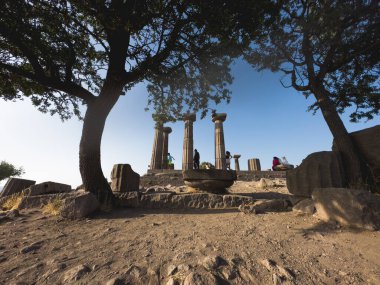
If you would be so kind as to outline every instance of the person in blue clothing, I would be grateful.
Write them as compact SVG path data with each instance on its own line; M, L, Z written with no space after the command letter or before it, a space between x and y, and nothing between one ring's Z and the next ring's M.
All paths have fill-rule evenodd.
M167 156L167 164L169 169L174 168L174 165L173 160L175 160L173 156L172 157L170 153L168 153Z

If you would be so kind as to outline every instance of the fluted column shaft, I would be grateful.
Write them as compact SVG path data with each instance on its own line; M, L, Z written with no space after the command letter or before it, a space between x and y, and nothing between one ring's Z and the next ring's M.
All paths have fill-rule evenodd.
M162 169L168 169L168 159L167 161L168 151L169 135L172 131L173 130L169 127L164 127L163 130L163 140L162 157Z
M223 123L225 120L227 115L224 113L220 113L222 114L215 114L212 119L212 120L215 124L215 168L218 169L226 169L226 160L224 136Z
M163 129L162 125L157 124L155 127L155 133L153 145L152 156L151 160L150 169L154 170L157 169L161 169L162 165L162 160L163 140Z
M235 171L240 171L239 161L239 157L240 159L241 155L234 155L233 158L234 158L235 166Z
M197 120L195 114L186 114L183 119L185 123L184 139L183 146L182 171L183 170L193 169L193 122Z

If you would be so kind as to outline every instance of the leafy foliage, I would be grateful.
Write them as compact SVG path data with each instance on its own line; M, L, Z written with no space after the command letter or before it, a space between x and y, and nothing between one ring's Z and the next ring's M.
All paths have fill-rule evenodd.
M255 67L260 69L268 68L274 71L284 71L286 82L282 84L287 87L292 87L301 92L307 97L311 94L315 94L320 89L324 90L335 106L338 112L342 113L352 106L351 120L355 122L361 119L372 119L379 114L380 104L379 84L380 60L380 40L378 36L380 31L380 17L378 1L352 1L345 0L323 1L288 1L283 5L280 16L268 31L267 35L261 38L252 45L250 50L246 55L246 59ZM316 102L308 108L315 112L320 105Z
M1 181L12 176L20 176L25 173L23 167L17 168L13 165L5 161L1 161L0 164L0 181Z
M148 104L155 110L155 118L161 120L175 120L185 111L206 110L209 100L218 103L230 99L230 92L227 87L232 81L229 65L243 44L247 44L247 34L240 23L245 21L250 23L250 31L258 33L273 12L273 4L270 0L250 1L235 1L217 0L209 1L115 0L109 1L83 0L5 0L0 13L0 97L6 100L16 100L30 97L33 103L41 111L60 115L64 121L74 115L80 117L80 107L82 103L88 104L103 93L106 77L112 77L122 82L126 93L136 84L143 81L148 83L149 100Z

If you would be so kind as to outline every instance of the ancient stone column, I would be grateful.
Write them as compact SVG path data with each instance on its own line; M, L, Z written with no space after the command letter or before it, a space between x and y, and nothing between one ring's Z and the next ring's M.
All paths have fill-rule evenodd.
M225 121L227 114L223 113L218 113L220 114L213 114L212 120L215 124L215 168L218 169L226 169L225 145L224 139L223 122Z
M239 160L239 158L242 156L240 155L233 155L233 156L235 163L235 171L240 171Z
M163 129L162 124L157 123L155 127L155 133L153 146L152 157L150 167L151 170L160 169L162 168L162 160L163 140Z
M261 171L261 169L260 160L257 158L252 158L254 159L249 159L248 162L248 170L251 171Z
M183 119L185 123L185 128L184 137L183 148L182 169L183 170L193 169L193 122L196 121L196 115L193 113L189 113L191 114L186 114Z
M168 169L168 160L167 162L168 149L169 135L172 131L173 130L169 127L164 127L163 130L163 141L162 158L162 169Z

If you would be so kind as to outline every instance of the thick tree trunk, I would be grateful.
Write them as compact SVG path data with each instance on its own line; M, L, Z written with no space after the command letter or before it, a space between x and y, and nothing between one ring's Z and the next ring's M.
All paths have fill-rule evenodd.
M85 116L80 144L79 158L80 166L80 171L84 186L86 190L94 194L97 198L101 205L101 210L111 210L113 205L113 195L110 187L102 171L101 164L101 140L106 120L108 115L119 97L122 87L120 86L112 86L112 84L105 84L111 87L104 87L100 96L90 103L88 104Z
M373 185L372 180L373 181L369 170L364 158L360 153L346 129L336 109L334 104L330 99L326 90L322 88L318 87L313 89L313 93L316 98L325 120L334 138L337 148L341 154L346 174L347 187L356 187L369 189Z

